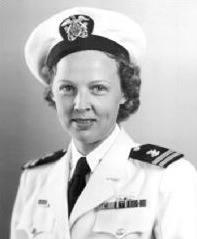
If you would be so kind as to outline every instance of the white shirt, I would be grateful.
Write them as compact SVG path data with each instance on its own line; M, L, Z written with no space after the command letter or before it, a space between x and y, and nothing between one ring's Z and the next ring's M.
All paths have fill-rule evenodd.
M87 155L86 156L87 162L91 170L91 173L93 173L100 162L105 155L111 147L115 141L118 136L120 132L120 128L117 123L114 129L110 135L97 147ZM81 157L84 157L77 149L75 145L73 139L71 142L71 155L70 169L71 167L70 174L70 179L72 176L78 161Z

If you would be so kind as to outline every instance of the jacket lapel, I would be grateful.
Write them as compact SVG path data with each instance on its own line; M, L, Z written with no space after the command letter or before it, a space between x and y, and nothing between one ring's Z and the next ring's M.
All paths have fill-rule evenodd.
M46 181L42 191L42 196L46 198L48 200L50 207L52 210L55 216L55 220L57 221L58 229L56 229L62 233L62 238L70 238L68 221L67 200L67 188L69 173L69 166L70 152L70 148L67 153L58 161L49 173L49 174Z
M128 180L131 176L129 172L129 163L128 158L130 151L132 147L136 146L136 145L125 132L122 128L120 133L112 147L103 159L99 165L96 170L91 176L85 188L82 192L76 203L70 216L70 226L83 214L88 211L96 207L113 196L119 196L115 194L117 194L119 187L122 187Z

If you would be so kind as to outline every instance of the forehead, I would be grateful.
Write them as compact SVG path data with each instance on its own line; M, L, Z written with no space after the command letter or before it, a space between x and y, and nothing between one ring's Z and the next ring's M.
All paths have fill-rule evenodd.
M98 76L101 77L110 77L115 74L117 74L117 65L116 60L111 57L105 53L100 51L94 50L84 50L86 51L81 51L70 54L60 60L57 65L57 69L56 76L59 77L65 76L76 77L94 77Z

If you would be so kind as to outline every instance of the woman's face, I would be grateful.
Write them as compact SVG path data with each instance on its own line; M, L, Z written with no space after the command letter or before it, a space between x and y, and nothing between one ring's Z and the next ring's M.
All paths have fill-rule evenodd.
M73 53L61 59L57 66L57 70L52 87L53 96L56 106L57 114L60 122L64 129L70 134L74 141L86 144L96 144L103 141L112 131L115 126L120 103L123 103L123 94L121 90L120 81L117 70L117 65L115 60L109 57L103 52L91 50L90 50Z

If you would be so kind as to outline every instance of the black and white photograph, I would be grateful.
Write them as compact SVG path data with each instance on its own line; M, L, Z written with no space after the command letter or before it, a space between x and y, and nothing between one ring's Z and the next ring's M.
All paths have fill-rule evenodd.
M0 183L0 238L5 239L197 239L197 2L182 0L138 0L5 0L0 3Z

